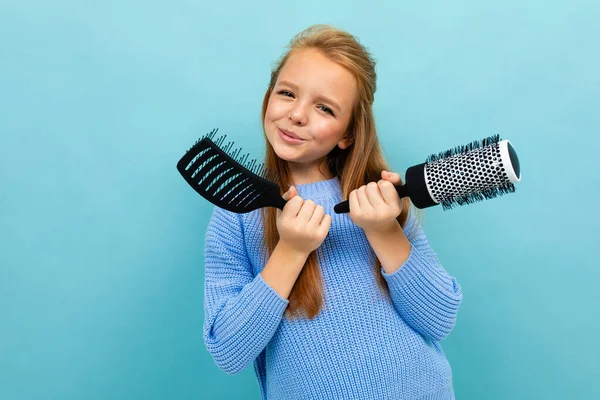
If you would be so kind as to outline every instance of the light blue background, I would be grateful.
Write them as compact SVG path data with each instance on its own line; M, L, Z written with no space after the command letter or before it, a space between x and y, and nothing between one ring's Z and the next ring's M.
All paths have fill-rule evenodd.
M0 399L232 399L259 398L252 367L233 377L218 370L203 345L203 237L212 206L194 192L177 173L175 163L198 137L217 126L256 158L264 154L259 122L260 105L272 66L293 34L314 23L330 23L353 32L377 57L379 78L375 109L381 141L393 169L400 173L434 153L496 133L511 140L521 160L523 178L515 194L444 212L440 207L426 210L424 227L443 264L463 285L464 299L455 330L443 344L454 371L457 399L600 399L600 354L597 338L600 327L598 179L600 104L600 7L596 1L417 2L371 1L350 6L347 1L251 2L110 0L102 2L2 0L0 8Z

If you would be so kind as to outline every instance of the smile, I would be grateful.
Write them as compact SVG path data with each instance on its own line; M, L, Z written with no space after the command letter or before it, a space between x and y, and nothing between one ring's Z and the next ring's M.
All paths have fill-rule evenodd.
M295 138L287 135L282 131L278 127L278 132L282 139L288 143L295 144L304 142L304 140L302 139Z

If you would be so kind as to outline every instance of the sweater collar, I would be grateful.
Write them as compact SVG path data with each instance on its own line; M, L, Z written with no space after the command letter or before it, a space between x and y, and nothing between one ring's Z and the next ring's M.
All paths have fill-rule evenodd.
M341 189L339 179L336 177L330 179L308 183L299 185L295 185L299 195L305 199L311 199L325 196L326 197L334 196L341 193Z

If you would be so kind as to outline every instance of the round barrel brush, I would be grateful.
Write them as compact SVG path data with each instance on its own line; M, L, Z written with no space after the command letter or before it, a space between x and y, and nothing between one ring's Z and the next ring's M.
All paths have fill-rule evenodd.
M458 146L452 149L429 156L425 162L408 168L405 174L405 183L396 187L398 193L401 198L409 197L414 206L421 209L441 204L445 211L459 205L463 205L497 197L509 193L515 192L515 183L520 181L521 177L519 159L509 140L500 140L500 135L494 135L479 141L474 141L466 145ZM334 208L335 213L349 213L349 200L337 204Z

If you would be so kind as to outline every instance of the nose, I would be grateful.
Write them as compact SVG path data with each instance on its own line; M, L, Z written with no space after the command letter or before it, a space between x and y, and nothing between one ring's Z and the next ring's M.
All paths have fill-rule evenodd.
M299 103L298 103L291 109L289 114L289 118L292 124L303 126L301 125L306 125L308 116L303 105Z

